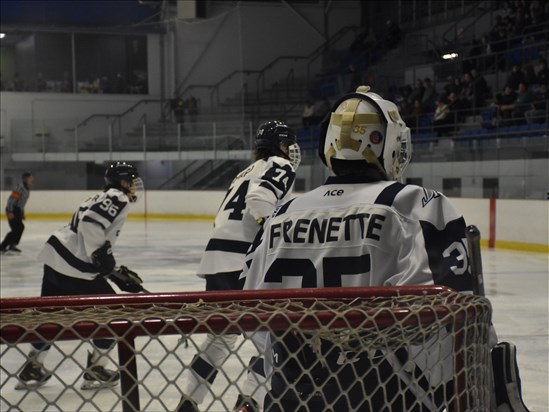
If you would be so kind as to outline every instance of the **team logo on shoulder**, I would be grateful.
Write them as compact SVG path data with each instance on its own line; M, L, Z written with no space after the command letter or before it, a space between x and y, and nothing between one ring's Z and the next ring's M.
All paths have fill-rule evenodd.
M424 195L422 199L422 206L424 207L432 200L441 196L441 193L438 192L433 190L428 190L424 188L423 189Z

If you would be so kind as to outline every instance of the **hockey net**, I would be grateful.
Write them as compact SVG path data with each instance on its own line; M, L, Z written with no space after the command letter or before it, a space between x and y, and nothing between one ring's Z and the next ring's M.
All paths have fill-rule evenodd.
M200 411L231 411L246 379L250 358L261 356L266 359L268 381L259 383L269 390L269 410L292 411L298 410L423 411L487 411L490 397L490 369L488 339L492 308L486 298L459 294L445 287L341 288L224 292L209 292L1 299L1 325L0 410L108 411L174 411L182 394L182 372L188 369L206 334L239 334L236 346L219 371L208 395L200 407ZM118 347L109 352L110 368L121 371L121 384L111 388L83 392L80 386L91 341L97 338L114 338ZM29 352L31 342L46 342L52 346L43 365L53 376L45 385L35 389L15 390L18 376ZM258 332L270 338L269 350L257 343Z

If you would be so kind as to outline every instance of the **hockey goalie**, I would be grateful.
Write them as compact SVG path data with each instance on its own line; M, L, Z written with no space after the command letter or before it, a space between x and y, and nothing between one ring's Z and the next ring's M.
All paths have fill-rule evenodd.
M262 231L250 248L241 278L245 280L245 289L257 289L431 285L443 285L463 293L473 294L474 279L467 249L465 219L442 193L415 185L401 183L403 172L411 159L411 136L395 105L361 85L355 92L344 96L335 102L331 112L323 122L319 146L319 157L332 173L325 184L280 206L264 224ZM443 328L417 346L413 341L391 351L350 344L344 347L328 339L319 339L306 332L267 335L266 375L270 377L270 390L265 400L265 411L387 411L420 412L453 410L455 372L451 354L453 341ZM495 388L491 410L519 412L528 411L521 399L520 382L513 344L498 344L492 327L491 335Z

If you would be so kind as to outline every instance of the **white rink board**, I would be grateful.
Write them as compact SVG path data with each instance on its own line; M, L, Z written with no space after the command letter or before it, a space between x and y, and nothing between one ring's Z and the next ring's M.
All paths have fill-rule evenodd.
M525 243L543 245L549 245L549 201L532 200L496 199L496 240L501 241ZM130 215L142 216L147 215L156 217L163 215L174 217L178 215L187 216L209 216L213 218L225 194L223 191L146 191L143 200L132 206ZM33 214L72 214L78 205L86 198L98 191L32 191L27 205L26 212L31 219ZM476 225L481 232L483 239L487 239L489 231L489 199L480 199L452 198L452 202L464 216L467 223ZM4 205L10 192L2 191L0 195L0 205Z

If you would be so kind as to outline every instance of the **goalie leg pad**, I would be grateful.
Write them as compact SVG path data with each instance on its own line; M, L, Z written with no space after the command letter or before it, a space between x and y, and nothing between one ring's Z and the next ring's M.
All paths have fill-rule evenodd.
M521 382L516 357L516 345L506 342L501 342L494 346L491 352L496 402L496 412L529 412L522 398Z

